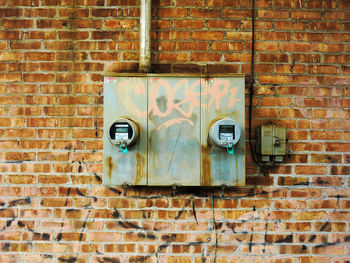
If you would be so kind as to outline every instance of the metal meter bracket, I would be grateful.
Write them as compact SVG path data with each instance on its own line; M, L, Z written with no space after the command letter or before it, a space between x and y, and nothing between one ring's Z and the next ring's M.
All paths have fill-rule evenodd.
M258 143L258 147L257 151L261 156L261 162L282 162L283 158L286 154L286 127L281 127L274 125L264 125L257 129Z
M114 120L109 127L108 136L111 143L115 145L120 147L120 151L124 153L128 152L127 148L135 144L138 140L140 131L139 126L135 121L129 118L119 118L115 120Z
M228 153L232 155L234 150L233 151L233 146L238 142L241 136L241 130L239 124L235 121L231 119L227 118L221 118L212 122L209 128L208 133L208 137L211 144L218 147L222 148L226 148Z

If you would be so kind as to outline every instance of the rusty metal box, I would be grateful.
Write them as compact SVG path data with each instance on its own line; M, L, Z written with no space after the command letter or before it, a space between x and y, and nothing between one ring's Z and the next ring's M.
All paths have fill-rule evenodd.
M244 77L235 75L211 75L139 74L118 74L118 76L105 77L104 102L104 172L103 184L108 185L151 185L155 186L166 185L191 186L236 186L245 184L245 161L244 157L245 149L244 131L245 117ZM228 154L225 149L212 146L208 139L208 126L218 118L230 118L239 123L242 135L235 147L234 155ZM139 140L136 145L130 148L127 154L121 153L108 139L108 128L116 118L125 117L133 119L141 129Z

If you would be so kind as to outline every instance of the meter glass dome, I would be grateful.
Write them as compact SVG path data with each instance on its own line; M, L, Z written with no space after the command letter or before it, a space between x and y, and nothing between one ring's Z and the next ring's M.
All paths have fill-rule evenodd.
M209 134L208 134L210 142L214 145L218 147L224 148L227 146L233 146L239 141L241 133L240 127L238 123L231 119L227 118L223 118L217 120L212 123L209 129Z

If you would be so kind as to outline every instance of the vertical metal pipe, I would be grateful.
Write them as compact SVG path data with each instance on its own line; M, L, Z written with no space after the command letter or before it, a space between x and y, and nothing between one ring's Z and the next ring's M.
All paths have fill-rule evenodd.
M153 0L141 0L140 13L140 52L139 71L147 73L150 72L151 64L151 1Z

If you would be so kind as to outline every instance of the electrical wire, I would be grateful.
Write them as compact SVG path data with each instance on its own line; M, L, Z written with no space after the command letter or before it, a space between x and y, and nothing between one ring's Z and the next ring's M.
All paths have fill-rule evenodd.
M249 143L251 155L252 158L255 163L259 168L260 170L261 165L255 157L253 148L252 143L252 108L254 92L254 67L255 47L255 36L254 38L255 30L255 0L252 0L252 6L251 10L252 20L252 37L251 58L251 68L250 83L250 87L249 108Z

